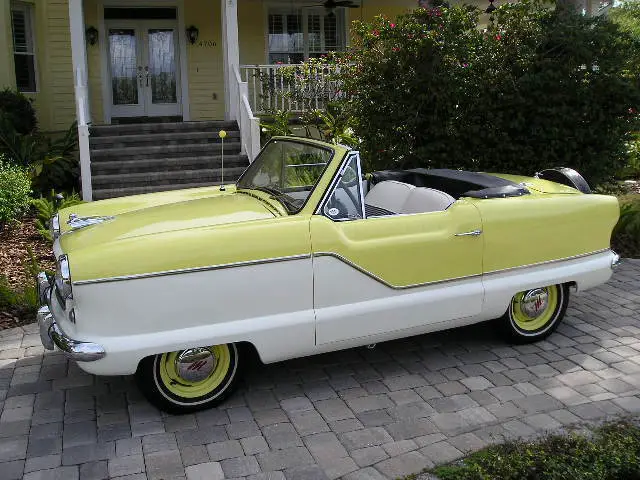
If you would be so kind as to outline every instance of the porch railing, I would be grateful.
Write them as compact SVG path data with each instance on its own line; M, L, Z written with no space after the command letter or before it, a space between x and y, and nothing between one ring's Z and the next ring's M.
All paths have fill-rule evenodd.
M260 128L259 119L254 116L249 100L249 92L247 82L242 80L238 67L233 65L235 82L232 82L230 94L236 103L237 120L240 131L242 152L248 156L250 162L253 162L260 150Z
M252 109L256 114L262 114L277 110L281 110L293 112L303 112L315 109L323 110L328 102L341 96L340 84L334 77L339 71L338 66L328 65L303 69L297 64L277 64L275 65L244 65L240 66L242 80L248 84L249 94L248 98Z

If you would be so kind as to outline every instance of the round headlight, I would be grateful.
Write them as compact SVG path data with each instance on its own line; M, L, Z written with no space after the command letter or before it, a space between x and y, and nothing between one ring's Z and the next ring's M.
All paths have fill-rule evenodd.
M58 259L57 264L55 280L56 287L63 299L71 298L72 293L72 288L70 272L68 259L67 255L61 255Z
M59 237L60 233L60 229L59 214L56 213L51 219L50 222L50 232L53 240L54 240Z

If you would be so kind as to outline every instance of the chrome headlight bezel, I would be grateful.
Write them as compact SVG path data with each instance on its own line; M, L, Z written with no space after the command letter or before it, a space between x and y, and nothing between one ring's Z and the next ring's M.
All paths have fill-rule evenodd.
M59 214L57 213L51 218L50 223L50 232L53 240L56 240L60 235L60 225Z
M64 300L72 298L72 285L69 264L67 255L61 255L58 259L56 263L55 286L58 293L61 297Z

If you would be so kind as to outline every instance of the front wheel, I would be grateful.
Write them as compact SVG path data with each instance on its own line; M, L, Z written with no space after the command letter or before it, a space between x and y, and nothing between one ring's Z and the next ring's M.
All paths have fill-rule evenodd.
M507 311L501 320L510 339L517 343L529 343L544 339L554 331L562 320L566 312L569 298L569 291L567 285L553 285L528 290L517 293L512 299Z
M233 390L239 377L240 357L235 343L214 346L193 348L150 356L140 362L136 375L137 382L141 390L148 400L157 407L170 413L186 413L208 408L220 404Z

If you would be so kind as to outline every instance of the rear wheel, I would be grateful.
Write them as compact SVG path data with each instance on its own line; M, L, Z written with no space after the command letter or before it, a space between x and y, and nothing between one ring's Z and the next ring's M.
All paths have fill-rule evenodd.
M235 343L194 348L155 355L142 360L136 373L138 385L149 401L162 410L172 413L186 413L208 408L219 404L233 391L239 376L240 357Z
M503 324L508 335L515 343L530 343L546 338L554 331L562 320L566 312L569 296L568 286L564 285L554 285L527 290L517 293L512 299L509 308L502 319Z

